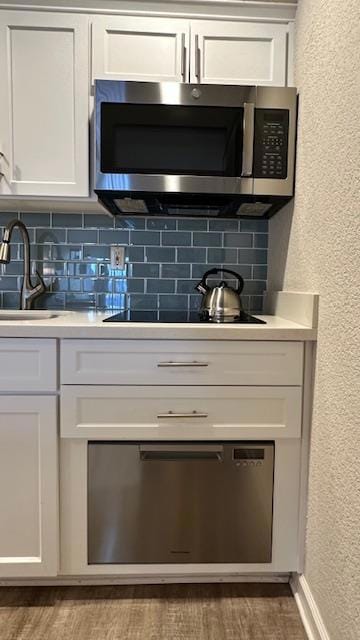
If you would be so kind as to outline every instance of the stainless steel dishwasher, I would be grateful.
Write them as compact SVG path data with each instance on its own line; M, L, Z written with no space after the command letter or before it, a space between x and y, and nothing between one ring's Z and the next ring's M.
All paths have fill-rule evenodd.
M88 564L148 563L271 563L274 459L274 442L249 442L205 443L182 442L158 443L88 442Z

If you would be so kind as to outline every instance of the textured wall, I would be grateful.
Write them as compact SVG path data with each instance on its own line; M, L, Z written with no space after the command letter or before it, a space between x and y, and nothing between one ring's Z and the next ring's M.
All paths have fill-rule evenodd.
M154 311L148 316L155 316L158 310L172 309L185 311L198 308L202 296L193 289L206 270L215 266L223 266L240 273L245 281L242 301L245 309L254 312L262 310L263 292L266 287L268 227L268 220L207 219L145 218L127 218L93 214L61 214L45 213L0 213L0 234L4 224L18 215L28 228L31 242L31 256L48 287L48 293L37 301L38 308L122 309L127 308ZM16 229L11 242L11 262L3 270L0 280L0 307L19 307L19 293L23 270L21 237ZM110 262L110 244L125 245L126 264L124 270L112 270Z
M269 286L291 290L316 291L320 293L320 314L311 451L306 563L305 575L324 620L332 640L358 640L360 636L360 299L359 294L360 266L360 0L334 1L300 0L297 17L296 80L300 96L300 112L296 196L294 209L278 213L270 224Z

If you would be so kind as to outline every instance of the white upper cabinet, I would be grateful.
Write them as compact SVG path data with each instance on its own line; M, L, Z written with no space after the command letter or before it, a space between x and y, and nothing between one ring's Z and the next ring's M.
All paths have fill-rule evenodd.
M96 79L148 81L166 81L214 83L219 84L256 84L278 86L284 86L287 82L287 44L289 24L283 23L207 20L202 21L181 19L121 16L95 16L92 20L92 82Z
M191 82L226 84L284 86L286 82L287 60L287 36L288 24L233 21L191 21L191 43L190 78Z
M0 182L0 194L35 196L87 196L89 191L88 149L89 91L89 73L88 54L89 38L88 17L74 14L13 11L0 11L0 79L1 83L0 124L0 171L4 174Z
M93 103L89 88L94 79L125 80L161 82L165 81L285 86L292 83L292 58L293 38L292 23L236 20L194 20L190 18L112 15L91 15L50 11L0 10L0 196L83 197L89 197L89 116Z
M189 29L189 22L185 20L124 16L94 16L92 23L92 80L99 79L147 81L188 81Z

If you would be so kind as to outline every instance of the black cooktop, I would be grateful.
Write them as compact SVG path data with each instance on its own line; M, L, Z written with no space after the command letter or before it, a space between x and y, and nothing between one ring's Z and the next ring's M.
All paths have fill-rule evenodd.
M216 323L203 314L198 311L160 310L149 311L135 310L126 310L104 319L103 322L125 322L168 323L202 323L225 324L266 324L265 321L250 315L242 311L240 316L235 319L231 322L221 323Z

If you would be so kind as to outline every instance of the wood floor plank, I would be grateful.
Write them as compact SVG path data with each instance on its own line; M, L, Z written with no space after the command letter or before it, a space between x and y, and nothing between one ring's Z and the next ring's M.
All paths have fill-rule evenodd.
M288 584L224 584L190 585L174 585L47 587L0 588L0 640L306 640L306 636Z

